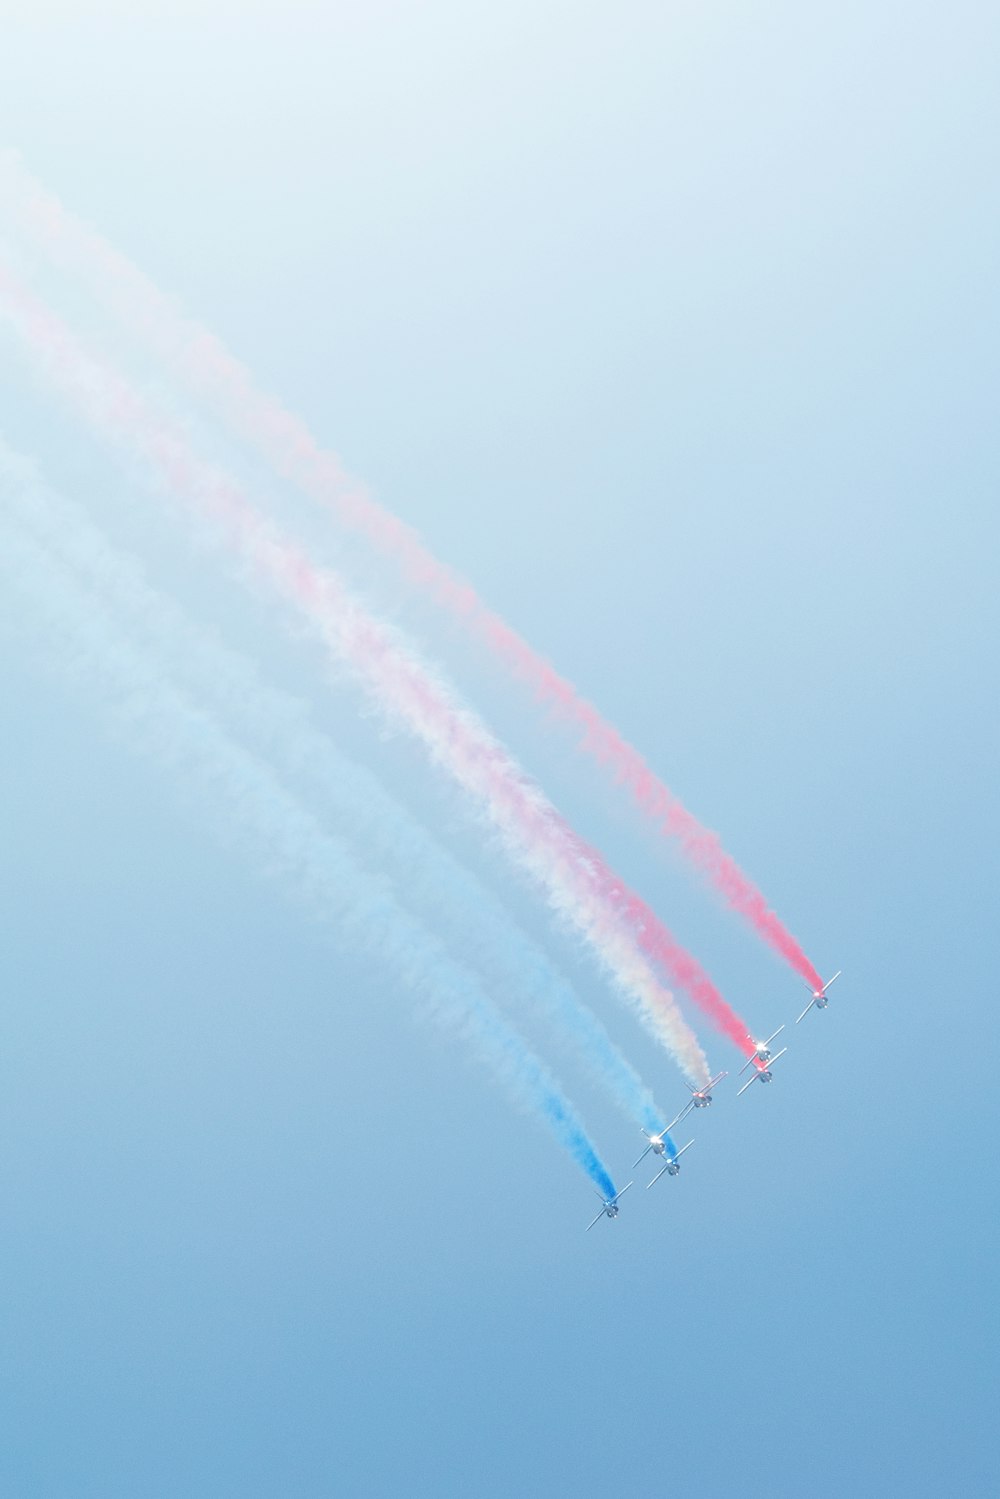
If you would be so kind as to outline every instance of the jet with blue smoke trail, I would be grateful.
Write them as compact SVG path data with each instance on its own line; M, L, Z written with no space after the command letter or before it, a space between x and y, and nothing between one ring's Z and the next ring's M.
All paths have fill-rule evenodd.
M669 1170L671 1175L679 1174L678 1158L694 1141L690 1141L678 1152L670 1132L683 1116L679 1115L659 1132L651 1133L644 1129L640 1130L647 1141L647 1145L633 1164L633 1170L637 1167L650 1151L660 1157L666 1157L667 1164L664 1169Z
M411 992L426 1015L467 1041L516 1101L539 1116L604 1198L614 1198L615 1186L574 1109L547 1068L497 1010L475 974L453 958L439 940L397 902L388 883L359 866L346 844L326 831L261 760L228 736L211 714L179 689L120 631L111 615L74 578L73 573L8 516L0 516L0 575L4 583L2 605L17 627L30 626L29 642L48 644L50 662L88 692L98 688L133 744L161 766L204 789L204 811L212 816L224 807L262 868L293 888L319 918L334 925L340 936L350 935L396 975L398 986Z
M663 1166L651 1182L647 1183L647 1190L656 1184L663 1175L667 1174L673 1177L680 1173L680 1157L693 1143L693 1139L678 1151L666 1152L667 1158Z
M0 437L0 488L6 509L51 553L63 560L128 626L129 638L139 640L174 681L219 706L226 720L288 776L307 781L309 802L330 813L366 862L397 871L402 901L436 925L446 924L495 987L538 1008L574 1045L584 1065L626 1115L650 1133L662 1117L649 1090L599 1022L540 948L530 941L493 894L441 847L388 793L375 776L339 752L330 738L315 728L303 703L266 685L251 661L192 623L174 602L153 588L136 562L118 552L79 507L42 484L34 464L8 447Z
M620 1197L634 1184L630 1182L618 1192L609 1197L601 1197L600 1193L596 1194L602 1199L602 1208L589 1225L587 1232L591 1229L605 1216L613 1220L619 1216L620 1209L619 1204Z

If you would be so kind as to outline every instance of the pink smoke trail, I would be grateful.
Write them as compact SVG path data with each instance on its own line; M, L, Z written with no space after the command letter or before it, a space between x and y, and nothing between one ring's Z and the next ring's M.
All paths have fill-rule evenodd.
M544 889L552 908L585 937L619 988L692 1078L707 1079L707 1064L694 1036L646 959L653 959L678 979L717 1027L748 1055L747 1025L732 1011L695 959L685 952L653 913L577 835L472 711L458 702L444 682L404 643L398 632L372 616L347 590L332 569L318 569L301 550L265 523L228 475L196 458L179 430L155 414L125 379L84 352L66 325L0 267L0 310L59 389L69 396L93 427L116 446L141 455L167 489L224 532L231 546L256 574L311 622L329 648L361 677L384 710L406 723L440 765L473 797L502 837L508 855Z
M208 332L180 314L152 282L104 239L72 215L27 173L12 152L0 154L0 170L19 225L57 261L84 275L104 301L196 390L210 397L239 434L264 454L275 470L332 511L342 525L362 535L397 564L405 577L477 635L512 674L529 686L535 697L581 730L580 748L613 774L664 837L677 841L683 854L730 906L815 990L823 981L800 945L713 832L703 827L634 749L585 698L474 592L472 586L435 558L415 531L379 506L345 470L337 458L321 448L304 423L276 400L257 390L248 371Z

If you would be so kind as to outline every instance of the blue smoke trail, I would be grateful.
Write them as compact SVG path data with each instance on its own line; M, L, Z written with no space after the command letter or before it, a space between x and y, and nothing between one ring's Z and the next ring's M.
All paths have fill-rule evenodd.
M228 737L209 714L176 689L116 627L110 616L75 583L71 573L17 526L0 520L0 573L6 574L5 603L18 601L53 639L61 668L99 685L135 742L157 762L186 776L196 775L207 792L206 810L225 805L265 869L295 887L315 913L364 944L382 961L393 967L430 1017L464 1037L520 1103L536 1112L604 1196L614 1195L614 1185L577 1115L548 1070L498 1012L474 974L452 958L440 941L397 903L385 881L361 868L342 841L326 833L259 759Z
M372 774L343 755L313 726L303 703L264 684L252 662L192 625L180 609L147 583L139 567L116 551L76 505L41 485L33 465L0 442L0 478L7 480L8 502L21 524L105 598L117 617L128 614L130 638L140 632L176 681L193 690L200 701L214 700L244 738L250 735L268 760L279 763L284 773L309 780L311 806L318 795L341 829L376 867L391 866L405 877L405 900L437 925L444 919L481 969L503 990L530 1001L573 1041L586 1067L628 1117L653 1134L663 1116L648 1089L600 1023L542 951L530 941L487 888L445 851L385 790Z

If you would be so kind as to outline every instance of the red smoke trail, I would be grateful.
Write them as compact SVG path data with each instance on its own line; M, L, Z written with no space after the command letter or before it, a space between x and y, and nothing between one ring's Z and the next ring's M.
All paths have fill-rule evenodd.
M196 458L177 429L155 415L126 381L85 354L64 323L0 269L0 309L96 428L141 454L175 493L223 528L256 572L316 625L327 644L354 667L465 789L473 794L502 835L517 861L544 885L554 906L588 939L624 991L633 996L687 1072L702 1080L706 1065L696 1041L641 954L663 966L743 1053L750 1054L746 1023L731 1010L696 960L680 947L652 910L627 888L596 851L583 843L472 712L456 702L445 684L403 645L397 632L369 614L347 591L331 569L319 570L303 552L266 524L227 475Z
M433 556L416 532L373 501L333 455L321 449L304 423L276 400L257 390L248 371L209 332L182 316L136 267L38 185L9 153L0 162L19 222L52 256L86 277L110 306L197 390L211 398L243 439L261 451L277 472L333 511L341 525L366 537L378 550L392 558L405 577L481 639L510 672L530 688L535 698L580 730L579 748L609 771L663 836L677 842L684 856L736 912L815 990L823 982L806 954L715 834L702 826L644 760L586 699L475 593L474 588Z

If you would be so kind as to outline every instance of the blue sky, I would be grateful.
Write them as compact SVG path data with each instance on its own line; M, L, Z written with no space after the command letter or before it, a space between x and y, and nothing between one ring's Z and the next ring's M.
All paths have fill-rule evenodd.
M421 6L101 7L85 25L54 5L10 21L0 64L2 140L211 327L620 726L749 869L823 970L845 969L828 1011L796 1029L774 1088L720 1093L677 1180L628 1195L619 1221L583 1235L591 1197L583 1177L460 1048L413 1022L406 999L370 956L344 947L207 824L196 793L138 757L88 694L45 670L0 605L2 902L0 1477L16 1496L640 1494L985 1494L995 1490L996 1167L997 614L995 17L985 5L481 6ZM582 958L499 864L457 801L403 739L389 739L203 557L189 557L132 484L30 379L6 335L0 343L1 430L182 598L261 662L488 882L574 980L669 1108L683 1087ZM799 1012L802 987L646 837L627 808L442 621L366 573L373 595L440 657L586 835L600 843L765 1034ZM549 1053L621 1179L641 1144L558 1047Z

